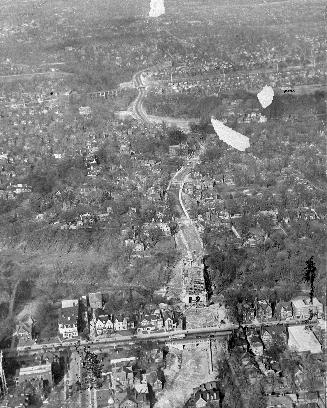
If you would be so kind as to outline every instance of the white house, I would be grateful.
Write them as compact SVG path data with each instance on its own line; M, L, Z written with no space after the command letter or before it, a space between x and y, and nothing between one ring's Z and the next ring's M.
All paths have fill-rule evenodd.
M77 322L78 318L78 302L77 298L72 300L62 300L62 307L59 315L58 322L58 327L59 333L64 339L68 339L73 338L78 336Z
M95 319L95 326L96 334L98 335L109 334L114 329L114 325L112 316L106 314L102 314L95 317L94 315Z
M128 321L126 317L118 316L114 319L114 327L115 331L127 330L128 328Z

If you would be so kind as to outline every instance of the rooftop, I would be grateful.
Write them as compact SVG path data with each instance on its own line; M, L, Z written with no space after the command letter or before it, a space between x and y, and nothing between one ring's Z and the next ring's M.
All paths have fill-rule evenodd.
M321 346L314 334L310 329L306 329L304 325L300 326L288 326L289 334L289 339L288 343L289 347L294 348L300 352L310 351L311 353L316 354L321 352Z
M76 299L71 299L67 300L62 300L62 308L67 308L74 307L78 306L78 300Z
M36 374L34 375L40 374L51 371L51 364L46 364L42 365L25 367L20 368L19 373L19 375L23 375Z
M311 305L310 298L308 297L304 298L300 298L292 299L291 301L293 306L297 308L300 308L305 306L309 306ZM314 297L312 300L312 306L316 306L317 307L322 306L321 302L316 298Z

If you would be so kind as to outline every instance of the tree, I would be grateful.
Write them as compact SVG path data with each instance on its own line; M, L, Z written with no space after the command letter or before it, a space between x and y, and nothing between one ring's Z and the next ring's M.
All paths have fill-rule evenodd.
M171 221L169 224L170 232L174 239L175 245L175 249L176 247L176 236L179 230L179 224L175 221Z
M250 399L249 402L249 406L251 407L262 408L266 408L267 406L267 396L265 395L263 387L260 385L253 390L252 388Z
M316 276L316 273L317 269L312 255L306 262L306 266L304 275L303 280L308 283L310 284L310 299L311 303L312 303L314 295L314 284Z
M168 132L170 133L168 134L169 138L169 144L172 145L179 145L187 140L187 136L182 131L177 129L174 129Z
M0 263L0 284L1 292L6 294L7 300L9 301L9 305L8 318L11 318L13 315L17 291L20 284L21 283L26 280L32 279L36 274L33 270L33 272L23 265L23 262L21 262L10 255L6 256L2 256ZM15 260L11 259L14 258Z
M156 227L152 227L147 231L150 242L152 247L153 247L160 241L164 238L164 234L162 230L160 228Z
M282 337L278 335L273 342L266 351L265 354L271 358L272 360L277 361L279 360L280 356L286 349L286 345L283 341Z

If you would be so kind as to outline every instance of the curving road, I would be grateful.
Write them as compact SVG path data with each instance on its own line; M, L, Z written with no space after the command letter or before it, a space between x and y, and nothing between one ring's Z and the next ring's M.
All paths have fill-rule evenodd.
M132 113L135 118L143 122L155 124L161 124L164 122L169 126L175 126L187 132L190 127L190 123L197 123L200 121L197 119L179 119L168 117L156 116L147 114L144 108L143 103L146 96L146 85L143 81L142 75L144 74L145 70L137 72L133 76L132 81L134 82L134 86L138 89L139 93L135 100L131 105L129 109Z

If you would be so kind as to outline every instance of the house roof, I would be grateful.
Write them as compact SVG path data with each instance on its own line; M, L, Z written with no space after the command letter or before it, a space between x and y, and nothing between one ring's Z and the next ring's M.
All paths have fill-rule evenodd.
M144 376L146 379L147 383L151 384L152 386L157 380L157 373L155 371L151 371L151 372L144 374Z
M98 408L106 408L108 405L108 401L111 396L112 398L112 394L110 390L101 388L99 389L95 388L94 391L96 399L96 403Z
M145 383L135 383L134 387L137 393L140 394L147 394L148 392L148 387L147 383L143 384Z
M74 306L70 307L66 307L61 309L59 315L58 322L59 324L72 325L76 325L78 317L78 306Z
M293 406L292 400L288 397L286 396L282 396L268 395L267 408L274 407L292 408Z
M281 325L277 325L273 326L267 326L262 328L262 333L268 332L272 337L278 335L282 335L286 334L286 332L285 328Z
M283 301L279 302L278 303L276 306L276 311L279 310L281 310L283 308L289 310L291 310L291 302L281 302Z
M97 317L99 321L100 320L103 323L105 323L109 321L111 321L111 316L104 314L102 314Z
M289 336L289 346L294 348L300 352L309 351L314 354L315 353L321 353L321 346L314 334L311 330L306 330L304 325L299 326L288 326Z
M157 321L158 320L162 320L159 318L161 317L155 314L151 314L149 317L148 315L149 319Z
M136 399L132 396L126 395L126 397L119 403L122 404L127 401L131 401L135 404L137 405L137 403Z
M78 306L78 300L76 299L66 299L61 301L63 310L65 308L69 308Z
M296 298L291 300L292 305L297 308L299 308L307 306L311 306L322 307L322 303L316 298L314 297L312 300L312 305L309 297L304 297L302 298Z
M258 308L261 309L259 308L264 309L266 309L272 306L268 303L270 302L264 301L259 301L257 305Z
M117 315L119 316L115 316L115 321L121 322L125 322L123 321L128 319L126 317L122 315Z
M169 319L173 320L173 312L168 311L164 311L162 314L164 320L167 321L165 320Z
M255 345L254 344L258 345L262 345L262 343L259 337L257 336L251 336L253 337L249 338L249 341L251 345Z

